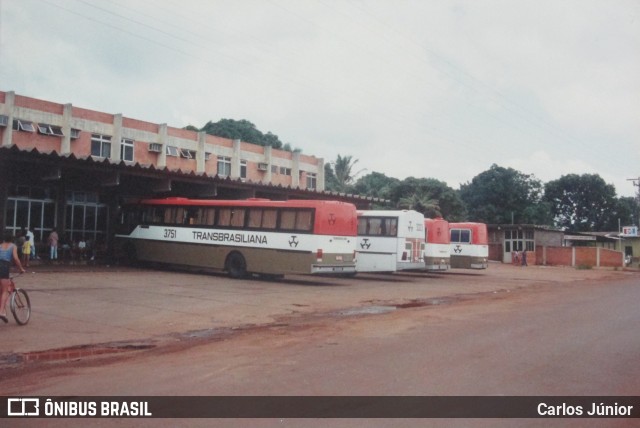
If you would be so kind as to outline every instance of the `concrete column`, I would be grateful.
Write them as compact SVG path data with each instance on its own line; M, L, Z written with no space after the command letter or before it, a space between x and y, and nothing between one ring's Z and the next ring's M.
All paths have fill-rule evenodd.
M161 150L158 155L157 168L163 168L167 166L166 156L166 148L168 139L168 135L167 124L160 124L160 127L158 137L158 142L161 146Z
M240 172L241 150L241 140L237 139L233 141L233 153L231 161L231 167L230 178L235 179L240 178Z
M292 163L292 187L300 187L300 153L298 152L293 152Z
M8 147L12 145L13 125L14 116L15 96L15 91L6 92L5 98L6 114L8 117L8 123L3 134L2 143L2 147Z
M122 134L122 122L123 117L121 113L114 115L113 128L113 133L111 143L111 154L110 158L115 161L119 161L121 157L120 155L121 150Z
M206 133L203 131L197 133L197 141L196 164L196 173L205 173L205 149Z
M325 171L324 160L325 159L322 158L318 159L318 168L316 184L316 189L319 191L324 191L325 189Z
M265 162L267 165L267 170L264 175L263 182L263 183L267 184L271 183L272 179L272 172L271 168L272 162L272 150L273 150L272 146L265 146L264 151Z
M63 116L62 131L64 135L61 140L61 146L60 153L63 155L67 155L71 153L71 130L72 108L72 104L69 103L64 105L63 112Z

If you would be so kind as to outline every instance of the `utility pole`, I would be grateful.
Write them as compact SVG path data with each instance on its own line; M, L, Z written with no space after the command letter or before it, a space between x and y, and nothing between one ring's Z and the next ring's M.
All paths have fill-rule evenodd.
M640 177L637 178L627 179L627 181L632 181L633 185L637 187L638 187L638 189L636 193L636 198L638 202L639 206L640 204ZM639 217L638 219L639 221L639 227L640 225L640 213L638 213Z

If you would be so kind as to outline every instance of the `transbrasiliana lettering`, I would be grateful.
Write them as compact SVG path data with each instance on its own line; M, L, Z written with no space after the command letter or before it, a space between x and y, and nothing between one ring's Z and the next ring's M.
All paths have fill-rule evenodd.
M228 242L234 243L267 245L267 236L265 235L235 233L219 232L214 232L192 231L193 239L199 241Z

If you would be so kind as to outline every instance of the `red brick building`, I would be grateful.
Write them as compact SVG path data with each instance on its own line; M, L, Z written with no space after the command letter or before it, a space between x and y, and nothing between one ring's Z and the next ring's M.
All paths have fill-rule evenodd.
M61 104L0 91L0 227L15 232L26 226L31 227L40 243L54 227L68 241L84 239L108 241L112 225L117 217L119 205L127 198L176 196L230 199L261 197L273 199L333 199L349 201L366 208L374 199L333 193L324 191L324 160L313 156L266 147L126 117L122 115L95 111L68 104Z

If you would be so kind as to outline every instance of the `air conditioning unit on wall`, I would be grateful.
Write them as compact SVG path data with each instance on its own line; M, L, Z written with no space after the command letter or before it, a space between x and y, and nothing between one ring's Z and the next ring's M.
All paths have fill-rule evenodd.
M263 171L267 171L268 169L268 164L266 163L258 163L258 170Z
M155 152L160 153L162 148L161 144L157 143L150 143L148 148L149 152Z

